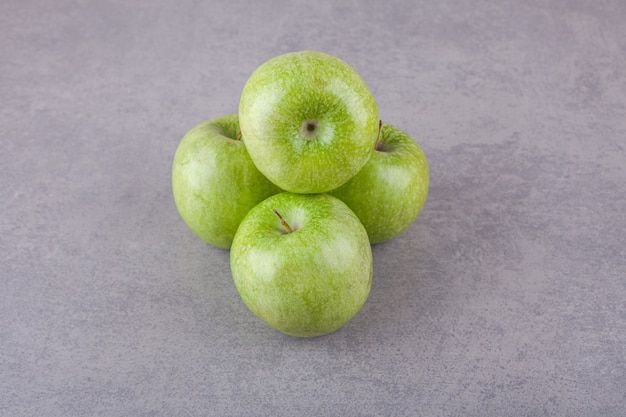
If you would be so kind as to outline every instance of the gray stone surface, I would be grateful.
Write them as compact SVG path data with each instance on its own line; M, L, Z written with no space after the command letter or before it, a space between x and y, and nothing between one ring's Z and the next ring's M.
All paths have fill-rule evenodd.
M626 3L621 0L424 1L141 1L4 0L0 5L0 411L2 416L573 416L623 416L626 399ZM179 139L197 122L237 110L240 91L249 74L263 61L282 52L315 48L344 58L360 72L377 98L382 118L408 131L424 149L431 163L431 192L422 214L406 233L374 248L375 278L370 297L362 311L340 332L306 341L284 336L255 319L240 300L230 277L228 252L206 246L188 230L176 212L170 189L170 166Z

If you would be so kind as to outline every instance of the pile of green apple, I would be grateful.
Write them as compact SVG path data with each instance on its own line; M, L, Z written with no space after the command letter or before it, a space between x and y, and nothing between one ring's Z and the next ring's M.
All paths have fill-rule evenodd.
M204 241L219 248L230 249L230 266L235 285L243 301L254 314L269 325L287 334L302 337L320 336L335 331L349 321L363 306L370 291L373 272L371 245L386 241L398 235L414 222L425 203L429 186L429 170L425 154L410 136L393 126L380 121L376 101L364 81L350 65L337 57L314 51L300 51L277 56L264 63L251 74L242 91L238 115L226 115L198 124L184 136L174 156L172 178L174 201L183 220Z

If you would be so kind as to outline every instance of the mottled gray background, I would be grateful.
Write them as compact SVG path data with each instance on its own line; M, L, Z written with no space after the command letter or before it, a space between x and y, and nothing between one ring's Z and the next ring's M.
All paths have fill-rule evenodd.
M626 4L623 0L331 1L157 1L3 0L0 10L0 416L18 416L624 416L626 400ZM311 340L289 338L260 323L241 302L230 277L228 252L208 247L187 229L175 209L170 188L170 164L180 138L199 121L236 111L240 92L249 74L262 62L282 52L315 48L344 58L360 72L377 98L382 119L408 131L425 150L431 165L431 192L420 218L403 236L374 248L375 278L368 303L348 325L332 335Z

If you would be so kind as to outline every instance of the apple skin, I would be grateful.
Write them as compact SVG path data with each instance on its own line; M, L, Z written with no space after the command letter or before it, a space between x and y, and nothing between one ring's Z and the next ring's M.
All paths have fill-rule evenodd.
M242 91L239 107L239 116L245 143L251 157L258 169L271 181L284 190L296 193L323 193L339 187L359 171L371 156L378 131L378 109L374 97L365 82L351 66L337 57L314 51L297 51L278 56L265 62L252 73Z
M371 286L373 272L371 247L365 229L351 210L338 199L326 194L304 195L285 192L272 196L252 209L242 222L235 236L230 254L230 262L233 279L243 301L256 316L272 327L288 335L300 337L314 337L331 333L344 325L361 309L368 296ZM288 233L274 210L280 214L294 232Z
M174 157L172 169L172 190L176 206L185 223L204 241L219 248L229 249L239 224L251 208L268 197L282 191L263 176L255 167L246 150L244 143L237 139L239 124L237 115L225 115L199 124L190 130L180 142Z
M371 244L379 243L392 239L401 233L413 223L421 211L427 198L429 187L429 169L427 159L422 149L408 134L389 124L383 123L375 151L369 161L355 176L342 186L329 193L340 199L349 206L361 221L367 231Z

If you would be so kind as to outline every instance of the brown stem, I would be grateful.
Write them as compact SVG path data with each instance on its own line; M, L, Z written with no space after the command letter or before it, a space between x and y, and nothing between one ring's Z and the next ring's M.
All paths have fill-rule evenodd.
M293 231L289 225L284 219L279 212L275 209L273 209L273 212L277 215L280 220L281 224L285 229L287 232L288 233L292 233Z
M377 136L375 144L375 149L378 149L381 134L382 124L383 124L382 120L379 119L378 135Z
M242 136L242 134L241 130L239 130L236 136L236 140L241 140Z

